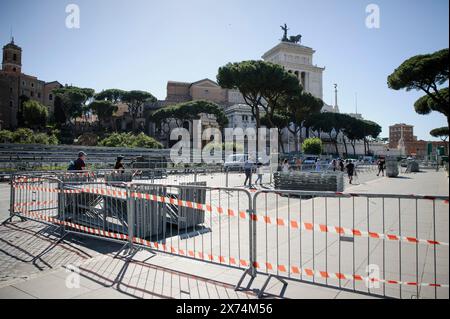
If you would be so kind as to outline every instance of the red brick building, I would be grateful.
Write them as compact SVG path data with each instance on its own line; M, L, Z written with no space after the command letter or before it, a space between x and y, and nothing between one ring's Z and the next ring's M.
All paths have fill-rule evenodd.
M14 39L3 47L2 68L0 71L0 129L15 129L18 124L18 116L23 102L29 99L35 100L48 107L50 113L53 113L54 103L54 98L52 92L53 89L63 86L57 81L47 82L40 80L36 77L22 73L22 49L14 43Z
M403 136L403 140L405 147L405 155L410 156L416 156L419 158L427 157L428 153L428 144L431 143L432 145L432 153L430 154L436 155L438 147L443 146L447 155L448 144L447 142L439 141L433 141L417 140L413 130L414 126L402 123L399 124L396 124L389 127L389 148L394 149L398 148L399 141Z

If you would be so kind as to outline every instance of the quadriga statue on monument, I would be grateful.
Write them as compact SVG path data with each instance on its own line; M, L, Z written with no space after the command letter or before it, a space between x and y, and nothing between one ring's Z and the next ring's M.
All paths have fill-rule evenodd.
M280 26L280 27L283 31L283 36L281 40L281 41L285 42L298 43L301 41L301 37L302 37L300 34L295 36L290 36L288 39L287 32L289 30L286 23L285 22L284 26Z

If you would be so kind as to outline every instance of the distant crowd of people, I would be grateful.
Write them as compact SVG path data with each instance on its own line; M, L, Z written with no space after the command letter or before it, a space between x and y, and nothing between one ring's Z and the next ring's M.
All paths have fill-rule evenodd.
M312 166L306 165L309 171L312 167L316 171L321 171L325 165L327 170L346 172L350 184L352 184L354 179L357 175L357 171L355 161L351 159L334 159L328 164L322 165L319 158L317 158ZM288 172L291 170L302 170L303 165L301 159L295 158L293 160L293 165L290 165L287 159L281 162L278 170L282 172ZM376 163L378 170L377 176L384 176L384 172L386 167L386 163L384 158L379 158Z
M252 180L252 174L256 169L257 178L254 184L258 184L262 186L262 180L264 173L264 168L262 162L255 163L251 157L248 157L244 164L244 169L245 177L244 186L253 187ZM350 184L352 184L354 177L357 176L355 162L350 159L343 160L345 159L337 158L339 159L334 159L327 165L327 170L346 172ZM293 158L293 165L290 165L288 160L286 159L280 162L278 166L278 171L286 173L292 170L302 170L303 164L301 158ZM84 151L79 151L77 159L69 164L68 170L78 171L82 171L86 169L86 163L85 163L87 155ZM113 168L118 172L125 173L125 167L123 162L124 156L119 155ZM384 157L377 160L378 171L377 176L384 175L386 164ZM321 164L320 159L316 158L314 164L311 164L315 171L321 171L323 164Z
M76 160L70 162L68 169L70 171L81 171L86 170L86 162L87 155L84 151L80 151ZM125 157L121 155L120 155L116 158L116 162L114 166L114 170L118 172L124 173L125 171L125 167L123 161Z

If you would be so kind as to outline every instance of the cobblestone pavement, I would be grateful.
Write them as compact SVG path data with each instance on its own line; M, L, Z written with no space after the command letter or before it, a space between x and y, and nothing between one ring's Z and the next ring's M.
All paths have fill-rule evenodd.
M32 221L20 222L16 218L14 222L5 224L0 227L0 287L32 278L36 277L45 272L57 270L62 266L78 263L82 262L101 254L116 250L118 246L113 244L107 243L98 244L98 240L87 238L73 238L69 241L64 241L58 243L60 236L55 226L49 226Z

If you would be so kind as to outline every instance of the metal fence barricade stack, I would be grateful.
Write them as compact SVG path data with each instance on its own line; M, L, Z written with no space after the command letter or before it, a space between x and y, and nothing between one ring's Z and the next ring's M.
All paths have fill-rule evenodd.
M178 210L178 227L183 228L194 227L192 226L204 224L205 220L205 211L202 209L198 209L194 207L187 207L181 206ZM201 188L196 188L193 186L206 186L207 182L192 182L190 183L180 183L180 185L188 185L192 186L189 188L179 189L180 193L178 195L179 199L203 205L205 205L206 197L206 190Z
M330 171L322 172L312 172L293 171L289 172L274 172L274 181L275 189L280 189L318 191L327 191L342 192L344 189L343 173L338 171L334 172Z
M251 245L251 221L249 211L251 204L250 194L247 190L234 188L216 188L203 186L204 182L186 185L164 185L133 184L131 196L141 202L135 208L144 205L157 206L162 213L155 218L166 218L165 234L161 236L142 236L138 231L135 235L134 241L136 245L146 247L166 253L247 270L251 267L250 249ZM136 209L136 220L140 220L146 223L156 223L150 219L142 219L139 214L140 209Z
M67 231L101 236L106 238L123 240L127 237L129 229L128 214L129 214L128 199L128 191L126 185L122 183L84 182L86 183L74 182L67 182L63 184L61 197L63 197L59 218L65 222Z
M164 198L167 196L168 192L167 187L163 186L145 185L131 185L131 206L134 216L133 220L134 226L134 236L138 238L146 238L152 241L157 242L165 238L169 211L166 204L161 202L149 200L149 198L157 197Z

